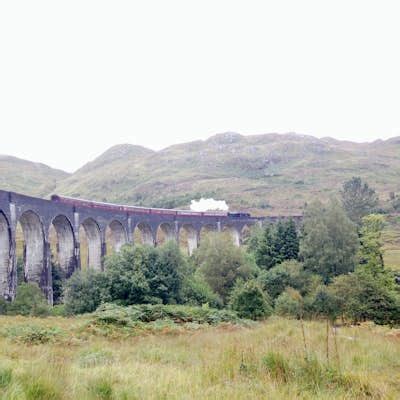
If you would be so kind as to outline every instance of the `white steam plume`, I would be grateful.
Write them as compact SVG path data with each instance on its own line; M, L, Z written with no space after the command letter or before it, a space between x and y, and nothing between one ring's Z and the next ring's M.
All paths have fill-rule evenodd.
M199 199L201 200L191 200L190 210L195 211L199 211L199 212L216 210L227 211L228 211L229 208L225 200L215 200L212 198L207 199L203 198Z

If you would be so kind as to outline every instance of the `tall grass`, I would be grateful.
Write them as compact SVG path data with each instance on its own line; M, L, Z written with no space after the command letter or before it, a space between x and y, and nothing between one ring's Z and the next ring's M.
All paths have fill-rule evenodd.
M51 317L46 319L14 317L0 317L0 326L5 332L20 324L40 326L44 329L56 328L65 333L46 343L17 341L5 335L0 336L0 398L6 400L23 400L166 399L395 399L400 398L400 335L397 331L371 325L340 328L337 334L337 343L340 356L340 369L334 356L326 360L326 326L324 322L304 322L308 353L305 358L301 327L299 321L276 318L248 327L229 325L197 327L193 329L136 335L104 336L87 329L88 321L86 317L70 318Z

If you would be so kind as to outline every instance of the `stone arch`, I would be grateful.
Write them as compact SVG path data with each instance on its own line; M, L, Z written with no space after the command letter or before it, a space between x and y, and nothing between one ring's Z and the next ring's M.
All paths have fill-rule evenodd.
M134 232L134 239L135 243L140 243L144 245L147 245L154 246L155 242L151 226L144 222L139 222L136 226Z
M241 240L241 234L239 230L233 225L225 225L221 231L230 235L233 241L233 242L236 246L240 246Z
M96 221L92 218L88 218L83 221L81 225L86 235L87 240L86 263L84 263L88 268L92 268L96 270L101 270L102 266L102 249L101 232L99 227ZM84 252L81 251L81 257L84 256Z
M6 217L0 209L0 296L5 297L9 296L9 290L11 266L10 248L11 244L11 240L10 229L8 221Z
M51 245L53 244L51 234L50 232L53 226L55 233L56 247L55 245L56 253L52 255L56 255L56 260L63 271L68 278L75 270L77 265L76 261L75 252L75 237L72 225L68 218L63 215L57 215L52 221L49 231L49 240Z
M169 223L162 223L158 226L156 234L156 241L157 245L161 245L169 241L175 241L176 239L175 230L175 226Z
M23 256L24 266L24 276L26 281L38 283L40 287L44 288L47 284L47 275L45 269L45 241L43 225L39 217L35 212L28 210L23 213L19 219L23 234L24 242Z
M110 253L114 251L117 252L121 249L122 246L128 242L126 229L124 227L121 222L117 220L112 220L108 225L106 229L106 237L107 253Z
M198 247L199 237L198 231L190 224L183 224L179 230L179 243L180 247L182 247L186 249L189 255L192 255L194 250Z

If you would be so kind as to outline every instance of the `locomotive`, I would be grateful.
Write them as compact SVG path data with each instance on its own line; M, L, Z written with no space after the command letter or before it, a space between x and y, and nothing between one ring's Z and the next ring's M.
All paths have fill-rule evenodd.
M179 216L202 217L221 217L244 218L250 218L250 213L234 212L232 213L224 211L213 211L199 212L188 210L179 210L159 208L151 208L126 205L119 205L110 203L87 200L54 194L51 197L51 201L66 204L75 207L85 207L109 211L116 211L137 214L151 214L174 215Z

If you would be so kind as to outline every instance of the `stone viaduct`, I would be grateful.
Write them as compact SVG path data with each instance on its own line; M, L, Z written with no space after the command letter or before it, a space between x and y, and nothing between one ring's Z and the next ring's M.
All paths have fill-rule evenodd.
M67 277L81 267L80 231L85 232L88 251L87 265L95 269L102 270L106 247L107 236L111 237L111 246L117 252L123 244L134 241L134 232L139 231L142 243L157 246L158 232L162 232L165 239L178 241L184 237L189 254L197 247L203 230L228 231L236 244L240 245L244 228L259 223L263 219L251 217L247 214L227 215L205 215L201 213L188 212L187 215L175 215L167 210L147 209L158 213L147 213L121 210L125 207L116 205L107 209L99 209L84 205L73 205L0 190L0 295L11 301L15 296L17 284L16 235L17 225L21 226L24 238L24 247L23 252L25 281L37 282L45 294L49 302L52 303L51 252L49 234L51 227L55 229L57 242L56 255L60 266L65 272ZM106 236L106 231L111 233Z

